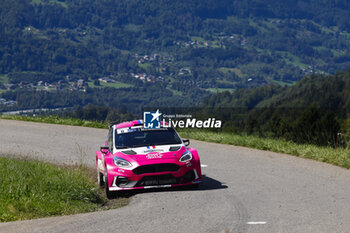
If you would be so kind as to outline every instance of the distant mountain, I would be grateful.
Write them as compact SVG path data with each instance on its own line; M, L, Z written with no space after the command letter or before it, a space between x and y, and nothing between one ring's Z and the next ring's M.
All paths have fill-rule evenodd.
M287 89L268 100L265 100L258 104L257 107L291 107L289 106L298 107L308 107L312 102L323 108L338 109L344 109L348 113L350 113L350 70L343 72L339 72L335 75L331 76L320 76L314 75L304 78L294 86Z
M297 82L296 85L289 87L282 87L275 85L267 86L251 89L241 89L234 92L235 93L226 92L213 95L201 103L202 108L211 107L217 119L221 119L225 122L224 129L241 133L257 134L266 136L281 137L301 143L313 143L321 145L336 145L338 142L337 135L340 131L350 135L350 69L331 76L310 75Z
M337 73L337 74L329 76L314 75L306 76L294 85L289 87L283 87L276 85L265 86L253 89L240 89L232 93L227 92L214 95L203 102L203 106L228 107L244 107L249 109L270 107L277 108L305 108L313 103L322 108L337 109L342 108L348 113L350 113L350 68L346 71Z
M27 89L45 91L74 89L79 79L84 80L91 89L106 87L118 89L129 87L141 87L146 83L163 86L173 96L183 96L188 104L194 104L187 90L198 90L198 99L203 99L206 95L203 90L214 93L246 87L250 88L273 84L281 86L292 85L303 77L312 74L332 74L350 67L350 2L345 0L326 0L322 1L310 0L181 0L177 1L163 0L100 0L1 0L0 5L0 93L5 91L5 84L12 83L11 89L19 89L24 87L17 85L25 80ZM37 84L47 83L46 89Z

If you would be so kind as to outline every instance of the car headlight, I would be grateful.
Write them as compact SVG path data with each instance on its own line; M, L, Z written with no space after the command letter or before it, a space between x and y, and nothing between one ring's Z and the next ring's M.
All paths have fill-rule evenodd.
M122 158L118 157L114 157L113 159L114 165L118 166L119 167L128 167L132 166L130 162Z
M184 153L181 157L179 161L182 162L186 162L192 159L192 153L189 151L188 151L184 152Z

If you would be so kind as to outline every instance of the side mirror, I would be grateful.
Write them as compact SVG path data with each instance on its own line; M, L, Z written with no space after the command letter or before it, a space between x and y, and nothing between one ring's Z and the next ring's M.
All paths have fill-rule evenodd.
M109 149L109 147L107 146L101 146L100 149L101 152L105 154L108 153Z
M185 146L189 146L190 144L190 140L188 139L184 139L182 140Z

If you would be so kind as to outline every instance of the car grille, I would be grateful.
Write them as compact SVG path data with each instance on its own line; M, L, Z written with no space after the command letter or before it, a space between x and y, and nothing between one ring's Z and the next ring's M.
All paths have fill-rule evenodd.
M148 186L161 185L174 184L178 184L190 182L194 180L195 179L195 175L193 171L192 169L192 171L188 171L184 176L177 178L170 174L154 176L144 176L140 181L139 180L135 186L136 187Z
M146 176L141 179L137 184L136 186L146 186L159 185L172 184L176 184L177 182L176 178L169 174L169 175L150 176Z
M180 166L176 164L166 163L164 164L156 164L140 166L134 169L133 170L134 174L139 175L148 173L167 172L174 172L179 170L180 168Z

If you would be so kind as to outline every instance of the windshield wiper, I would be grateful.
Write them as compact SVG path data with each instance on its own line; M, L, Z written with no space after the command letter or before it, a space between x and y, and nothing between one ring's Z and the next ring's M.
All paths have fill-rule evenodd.
M116 149L126 149L130 147L124 146L116 146Z

